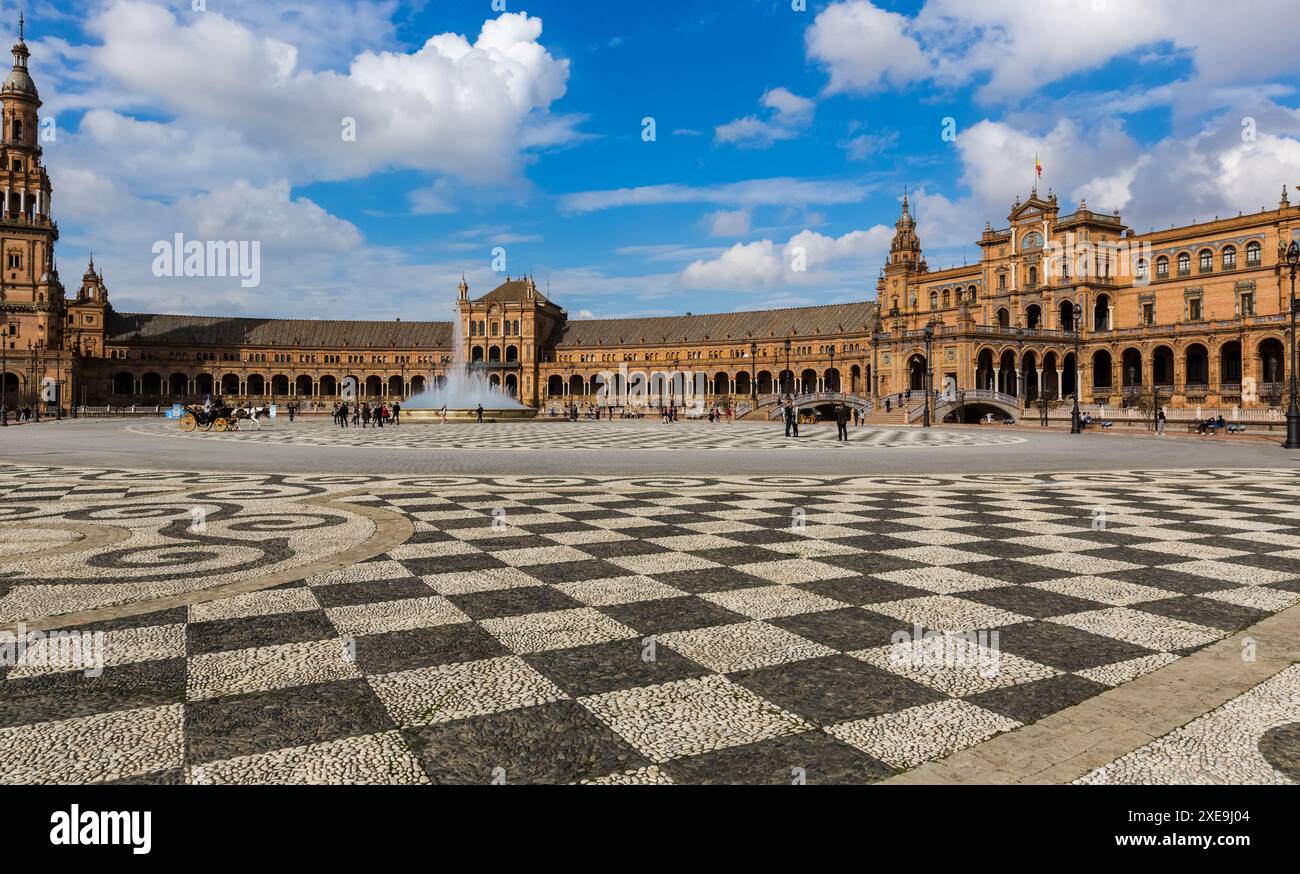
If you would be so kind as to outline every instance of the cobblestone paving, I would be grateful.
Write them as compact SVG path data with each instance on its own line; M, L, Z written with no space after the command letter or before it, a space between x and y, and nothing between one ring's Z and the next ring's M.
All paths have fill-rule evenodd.
M851 428L849 443L837 443L835 425L803 426L800 439L784 438L782 425L682 423L667 426L656 421L540 422L483 424L412 424L384 428L338 427L318 419L229 434L181 433L175 423L153 422L128 426L127 432L142 436L169 436L192 441L239 441L251 444L399 449L532 450L636 450L659 451L686 450L787 450L813 447L870 448L917 448L1001 446L1024 443L1024 438L991 428L986 431L927 430L916 428Z
M1300 666L1295 664L1214 711L1173 732L1080 778L1076 783L1098 785L1143 784L1207 785L1245 783L1292 785L1300 782Z
M1035 721L1161 667L1300 601L1300 471L1204 471L1016 476L605 478L196 475L7 466L0 513L51 518L97 494L110 504L135 489L202 488L195 501L221 501L234 516L259 500L306 500L323 492L345 505L401 514L415 529L407 541L368 561L228 598L80 625L78 632L103 632L103 673L68 670L39 645L0 672L0 782L254 782L523 783L872 782ZM0 551L0 610L24 617L29 574L10 570L23 557ZM1289 734L1274 732L1271 770L1228 771L1229 782L1285 780ZM96 566L82 575L60 583L70 588L117 582L118 568ZM63 548L53 534L33 543L42 549Z

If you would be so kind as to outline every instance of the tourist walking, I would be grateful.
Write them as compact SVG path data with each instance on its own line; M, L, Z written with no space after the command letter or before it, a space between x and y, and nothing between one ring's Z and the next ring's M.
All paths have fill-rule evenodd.
M847 406L842 403L836 407L837 437L837 442L841 441L848 442L848 430L849 412Z
M792 436L798 438L798 428L797 413L791 401L787 400L783 407L783 414L785 425L785 435L787 438Z
M364 404L361 409L362 425L363 428L369 428L371 417L371 408L370 404Z
M1157 435L1161 437L1167 436L1166 430L1167 428L1167 418L1164 410L1160 409L1157 414Z
M395 402L392 409L392 423L395 427L400 425L400 418L401 408L399 402Z

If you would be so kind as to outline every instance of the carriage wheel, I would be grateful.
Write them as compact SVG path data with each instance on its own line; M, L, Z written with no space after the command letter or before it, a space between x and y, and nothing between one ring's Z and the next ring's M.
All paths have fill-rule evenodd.
M188 433L193 432L197 426L197 421L195 417L192 413L185 413L180 420L180 427L183 432Z
M228 420L223 417L220 417L214 423L214 429L219 433L226 432L228 425Z
M213 423L210 421L206 421L198 423L198 429L202 432L206 433L211 431L213 427Z

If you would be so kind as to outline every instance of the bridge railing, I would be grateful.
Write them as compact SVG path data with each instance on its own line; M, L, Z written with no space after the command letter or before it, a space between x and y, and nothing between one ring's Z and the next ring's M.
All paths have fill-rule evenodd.
M940 418L940 410L946 411L961 405L984 402L1004 406L1019 412L1021 408L1020 400L1015 396L993 390L981 389L970 389L962 391L958 391L956 397L939 395L935 397L932 408L932 415L936 418ZM908 423L924 418L925 402L923 397L920 402L908 407Z
M844 392L814 392L792 397L792 403L796 408L813 404L842 403L857 408L864 413L870 413L875 406L870 399ZM768 419L778 419L782 414L784 399L777 395L778 401L775 406L768 414Z

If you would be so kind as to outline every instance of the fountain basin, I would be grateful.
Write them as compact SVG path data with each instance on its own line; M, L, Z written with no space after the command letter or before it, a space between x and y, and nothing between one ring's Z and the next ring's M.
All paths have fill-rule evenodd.
M530 420L537 417L538 410L526 407L515 409L484 409L483 416L484 423ZM402 423L423 424L441 424L442 416L438 410L422 409L403 409L401 415ZM456 410L448 409L446 416L448 423L476 423L476 410L472 409L467 410L461 409Z

